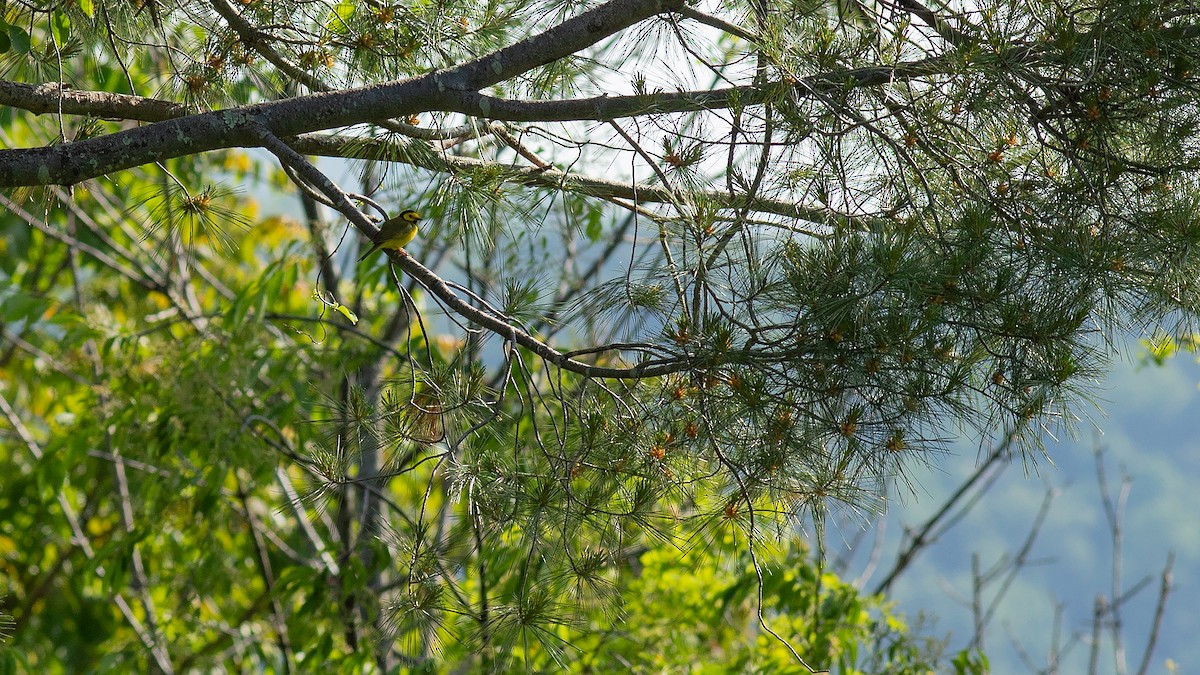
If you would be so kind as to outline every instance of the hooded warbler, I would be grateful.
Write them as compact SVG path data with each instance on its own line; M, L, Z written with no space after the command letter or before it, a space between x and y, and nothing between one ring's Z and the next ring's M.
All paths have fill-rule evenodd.
M371 248L359 258L360 262L377 250L381 249L400 249L412 241L418 233L418 225L422 216L416 211L409 209L402 212L396 217L384 221L380 226L378 234L372 239L373 244Z

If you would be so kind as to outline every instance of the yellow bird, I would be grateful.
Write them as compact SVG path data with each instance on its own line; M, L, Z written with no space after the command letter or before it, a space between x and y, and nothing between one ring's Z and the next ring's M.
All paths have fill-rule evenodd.
M373 240L373 246L359 258L360 262L377 250L381 249L400 249L412 241L418 233L418 225L422 216L414 210L405 210L396 217L385 221L381 225L378 233Z

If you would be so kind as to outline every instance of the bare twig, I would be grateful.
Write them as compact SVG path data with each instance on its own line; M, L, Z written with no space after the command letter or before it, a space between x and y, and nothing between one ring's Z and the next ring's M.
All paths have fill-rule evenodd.
M968 496L975 485L982 481L986 480L980 494L990 485L992 479L1003 469L1002 465L997 471L993 468L1008 452L1014 436L1010 431L1004 438L989 454L985 460L965 482L943 503L941 508L920 527L914 535L910 535L908 546L898 555L890 570L883 580L870 591L872 595L886 592L897 578L920 552L936 541L937 536L932 533L944 520L948 519L962 500Z
M1155 647L1161 632L1167 599L1172 589L1173 581L1173 568L1175 556L1173 551L1168 556L1167 561L1160 575L1160 587L1150 631L1141 662L1137 671L1138 675L1144 675L1148 672Z

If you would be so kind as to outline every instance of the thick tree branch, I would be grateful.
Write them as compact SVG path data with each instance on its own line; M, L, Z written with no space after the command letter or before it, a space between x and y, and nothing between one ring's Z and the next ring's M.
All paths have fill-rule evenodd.
M36 86L0 80L0 103L37 113L58 111L61 98L61 112L148 122L156 122L180 118L188 113L185 106L164 100L100 92L70 90L55 84ZM695 109L725 107L732 98L733 89L711 92L690 92L641 96L601 97L560 102L508 101L487 97L476 97L495 102L494 112L510 111L521 118L540 119L531 113L536 110L563 112L569 103L577 112L590 109L599 113L597 119L612 119L650 111L659 113L688 99ZM638 185L550 169L506 167L508 180L523 185L567 190L596 197L635 200L639 203L660 203L669 201L668 191L658 186ZM322 134L306 134L289 143L301 153L335 157L400 161L413 158L389 158L384 155L388 147L384 142ZM733 195L713 190L703 195L705 199L729 208L749 207L754 211L777 214L821 223L832 222L844 217L827 209L806 207L791 201ZM467 157L440 156L419 164L424 168L440 171L462 172L491 167L492 163ZM0 151L0 168L4 165L5 156L14 151ZM660 104L648 103L657 96ZM751 87L738 88L750 93Z
M317 92L331 91L335 89L315 76L290 62L272 46L270 38L247 21L224 0L210 0L214 8L238 34L244 44L260 55L291 79L304 85L311 91ZM431 140L457 137L464 133L464 129L430 130L393 120L381 120L377 123L389 130L411 137Z
M74 90L60 83L49 83L36 85L0 80L0 105L9 106L38 114L57 113L149 122L158 122L185 116L188 112L186 105L164 100L107 92Z
M95 138L48 147L0 151L0 187L73 183L151 162L224 148L257 146L262 128L281 138L310 132L405 116L422 111L464 108L461 97L587 48L629 26L679 5L679 0L613 0L567 20L539 34L466 63L415 78L342 91L329 92L189 116Z
M794 82L775 81L760 85L747 85L718 89L610 96L545 101L504 99L469 90L453 97L441 107L427 107L418 111L443 110L496 120L520 122L577 121L602 121L643 115L706 110L761 104L785 94L803 97L849 86L875 86L947 72L948 56L937 56L906 63L832 71L806 77ZM38 113L59 111L60 99L65 113L153 122L177 118L188 113L183 105L161 100L100 92L79 92L52 85L34 86L0 80L0 103ZM272 131L285 136L360 122L385 119L380 114L367 114L344 123L313 128L290 134L272 126ZM274 109L290 102L294 106L302 106L316 96L290 98L271 105L270 116L283 115ZM357 95L372 87L331 93L346 98L348 105L357 105ZM245 106L206 114L252 114L257 106ZM402 82L374 86L384 88L406 84ZM424 81L434 73L408 82Z
M666 93L638 96L610 96L550 102L504 100L476 94L465 96L464 100L473 101L477 112L488 108L493 119L553 120L558 119L612 119L642 114L727 107L734 101L744 104L764 98L763 91L749 86L712 91ZM186 108L165 101L97 92L74 92L53 86L36 87L0 81L0 102L36 112L54 109L55 98L61 92L70 98L70 112L98 116L118 115L141 121L158 121L185 114ZM305 134L288 142L301 153L334 157L413 162L424 168L439 171L461 172L496 167L493 163L465 157L430 155L426 158L388 157L390 147L385 141L357 138L351 139L329 134ZM670 192L660 186L638 185L550 169L506 167L506 180L527 186L560 189L602 198L618 198L643 203L670 203ZM710 202L729 208L744 208L822 223L849 221L846 216L825 208L809 207L790 201L712 191L701 195ZM879 83L884 69L860 69L858 82L865 85ZM834 75L827 74L805 80L796 86L799 90L815 87L818 80L831 81ZM0 151L0 185L5 185L3 178L6 155L15 151ZM6 97L6 93L20 89L24 95ZM114 96L120 99L115 107L109 104ZM924 65L912 64L911 74ZM73 145L67 145L44 149L48 151Z

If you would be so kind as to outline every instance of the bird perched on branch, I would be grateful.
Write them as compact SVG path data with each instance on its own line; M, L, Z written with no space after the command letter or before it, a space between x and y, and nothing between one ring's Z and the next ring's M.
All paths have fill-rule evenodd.
M359 258L360 262L379 249L400 249L412 241L418 233L418 225L422 216L416 211L409 209L402 212L396 217L384 221L380 226L379 232L372 240L373 244L371 248Z

